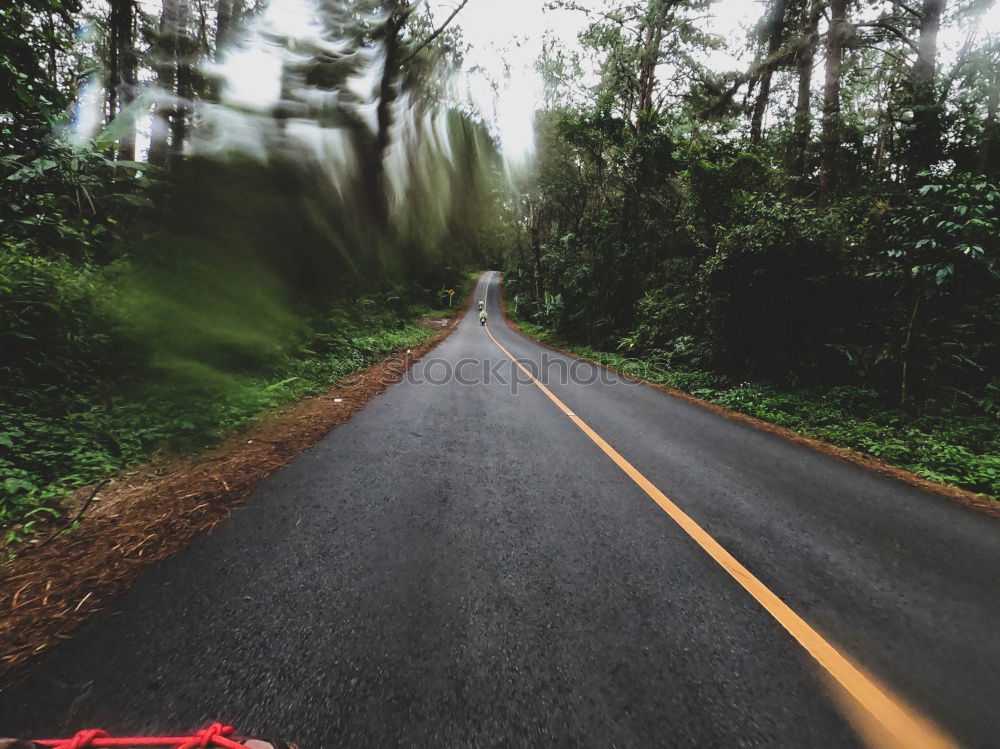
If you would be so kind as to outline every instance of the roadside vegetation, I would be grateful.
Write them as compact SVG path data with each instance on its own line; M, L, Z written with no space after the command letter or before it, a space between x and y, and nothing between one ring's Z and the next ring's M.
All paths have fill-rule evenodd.
M394 309L385 304L385 295L371 295L311 320L298 346L271 359L255 370L212 375L209 382L164 377L160 372L133 364L119 376L112 372L99 373L61 388L50 383L9 393L0 406L0 421L6 428L0 435L0 466L7 500L0 509L0 525L25 521L14 536L31 532L31 521L59 515L59 502L69 491L92 482L112 471L147 460L160 452L189 452L207 447L231 431L272 408L315 394L388 355L422 343L433 335L433 331L415 323L419 318L448 313L442 309L413 304Z
M996 495L1000 394L1000 38L978 20L991 3L980 0L768 0L746 43L712 34L708 0L610 0L602 5L554 0L553 13L590 15L576 46L547 39L538 67L545 83L544 104L535 117L536 155L529 166L504 162L490 128L453 86L465 43L452 24L466 3L437 14L416 0L325 2L315 18L331 48L306 33L268 26L267 4L243 1L29 0L0 7L0 525L57 516L66 491L163 450L195 449L271 406L299 397L427 334L412 322L448 306L442 291L463 283L467 268L505 266L507 299L519 316L601 359L646 362L648 377L952 483ZM243 50L269 54L276 74L272 101L228 97L227 60ZM708 63L715 51L750 49L752 63L727 73Z
M73 489L163 452L198 450L268 409L309 395L393 352L413 346L432 334L418 319L447 313L451 288L455 307L471 288L468 273L494 247L499 156L483 122L451 105L441 89L454 51L452 30L436 31L406 3L396 3L392 37L380 35L379 2L357 3L324 16L328 35L344 37L343 57L333 60L317 47L311 59L294 38L262 32L260 46L295 68L283 78L283 104L299 106L294 126L307 133L300 142L276 106L254 111L224 101L225 82L208 72L237 26L252 20L266 4L163 1L156 16L130 0L34 0L0 8L0 527L17 524L16 537L63 513L63 499ZM381 90L395 93L377 101L377 132L363 138L371 113L350 97L333 97L321 112L307 108L350 76L365 74L374 41L392 47L394 63L379 69ZM386 153L392 146L403 160L386 170ZM88 106L96 120L88 130L78 127ZM394 96L406 96L407 108L391 108ZM317 143L330 158L317 159Z
M932 480L1000 498L1000 431L993 416L954 403L925 401L917 413L887 401L875 390L854 385L813 386L782 386L761 382L737 382L714 372L672 368L661 361L629 357L568 342L549 330L525 320L517 320L519 327L528 335L631 376L680 390L706 401L789 429L797 433L868 454Z
M618 2L608 15L592 14L577 51L551 46L541 66L547 81L547 107L538 115L538 164L512 203L505 297L512 312L585 355L738 410L875 456L938 480L997 496L1000 442L1000 39L977 21L986 4L966 0L856 3L837 0L769 0L746 42L754 57L746 68L723 74L700 62L723 42L698 23L705 4L692 0Z

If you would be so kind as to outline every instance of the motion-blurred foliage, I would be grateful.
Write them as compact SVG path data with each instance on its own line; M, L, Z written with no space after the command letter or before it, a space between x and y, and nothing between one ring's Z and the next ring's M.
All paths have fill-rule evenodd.
M82 6L62 0L32 0L0 10L0 354L0 525L52 515L65 491L161 450L200 447L265 408L309 394L384 355L424 339L428 332L411 321L447 305L441 287L467 288L467 269L500 252L495 227L503 174L497 149L485 126L446 95L458 42L450 29L438 34L409 2L317 3L318 25L297 37L279 32L257 8L228 0L196 18L186 4L164 1L160 20L121 0ZM224 100L225 81L196 62L221 58L227 38L239 49L258 44L283 67L281 101L256 108ZM103 129L89 138L71 132L72 101L83 107L95 89L102 99ZM137 145L137 117L150 127L147 151ZM140 84L142 69L157 85ZM89 95L77 87L89 79Z

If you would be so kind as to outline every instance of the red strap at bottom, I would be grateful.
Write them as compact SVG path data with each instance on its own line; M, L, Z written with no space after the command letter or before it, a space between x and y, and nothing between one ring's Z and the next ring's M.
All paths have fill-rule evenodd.
M85 749L91 747L98 749L114 747L169 747L173 749L197 749L213 747L221 747L225 749L245 749L245 745L227 737L234 732L234 728L220 723L214 723L196 734L188 736L118 737L113 737L103 730L97 729L89 729L80 731L70 739L42 739L33 741L38 745L55 749Z

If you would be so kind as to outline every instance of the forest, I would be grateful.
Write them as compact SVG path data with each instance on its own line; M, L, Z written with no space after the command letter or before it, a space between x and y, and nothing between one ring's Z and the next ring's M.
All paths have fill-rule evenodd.
M508 205L515 232L507 255L506 302L525 330L621 369L944 481L996 496L1000 492L1000 31L981 22L992 3L973 0L767 0L746 42L751 61L742 69L719 72L702 61L723 42L701 22L712 3L695 0L620 1L598 13L580 3L559 3L589 16L577 50L550 44L538 65L546 84L545 106L537 115L537 167Z
M346 374L431 335L414 321L448 308L447 289L469 290L467 269L480 266L498 214L497 149L481 120L463 110L442 91L457 50L452 29L432 23L419 2L328 2L304 25L293 8L231 0L165 0L154 5L135 0L30 0L0 7L0 526L17 523L6 539L13 542L59 512L66 493L121 468L167 451L198 449L266 409L317 392ZM263 50L280 73L280 90L258 100L224 95L227 71L221 61L227 45L239 66L241 50Z
M174 450L198 450L267 409L320 391L332 381L430 335L414 321L447 308L449 288L469 292L470 271L502 268L508 310L524 331L621 369L975 492L1000 496L1000 36L989 0L766 0L745 39L714 32L711 0L550 0L545 12L584 20L574 44L547 35L535 66L543 95L531 105L535 142L529 158L513 166L490 114L459 91L463 59L473 49L460 24L477 0L437 4L408 0L29 0L0 7L0 524L15 541L61 510L66 494L117 470ZM711 61L721 49L738 50L747 64L734 68Z

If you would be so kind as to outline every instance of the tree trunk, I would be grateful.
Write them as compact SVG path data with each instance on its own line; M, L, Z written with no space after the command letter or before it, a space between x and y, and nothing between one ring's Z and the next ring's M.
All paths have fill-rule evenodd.
M540 248L541 223L540 208L538 204L533 204L530 210L530 243L533 262L533 278L535 297L538 302L543 301L543 286L541 269Z
M920 302L920 294L918 293L915 300L912 312L910 317L902 353L902 364L900 394L900 404L904 406L908 398L910 350L913 334L919 310Z
M997 171L996 164L998 152L1000 145L1000 122L998 122L998 109L1000 109L1000 81L996 75L991 82L987 103L987 116L984 126L983 139L980 151L979 164L979 171L984 174L993 174Z
M380 83L378 104L376 111L377 126L376 141L376 149L379 165L383 162L389 144L392 121L392 106L398 96L398 76L401 57L401 47L399 37L408 16L408 8L397 6L385 23L383 40L385 55L385 61L383 73Z
M148 158L150 163L161 165L166 163L169 152L169 138L171 113L175 94L178 26L178 0L162 0L160 26L154 52L154 65L159 93L151 125L151 137Z
M839 153L842 142L842 127L840 93L841 89L844 47L848 31L847 11L848 7L848 0L831 0L830 5L831 16L827 42L826 65L823 108L823 119L820 143L820 186L823 195L829 195L839 185Z
M236 10L234 6L234 0L218 0L216 12L215 45L215 57L218 61L221 57L221 51L228 40Z
M665 10L665 4L663 0L650 0L646 16L646 30L640 64L638 87L638 103L636 128L640 133L643 129L645 121L653 110L653 95L656 84L656 68L659 62L660 46L662 39Z
M910 72L911 95L913 102L913 133L911 145L912 150L910 160L911 170L915 173L927 168L941 159L940 108L938 104L935 84L936 70L937 40L946 0L923 0L916 60Z
M56 24L54 14L50 11L47 15L47 29L50 40L47 51L48 55L48 71L50 79L55 86L59 86L57 58L58 44L56 40Z
M800 47L796 54L796 65L798 77L798 89L794 116L792 145L789 161L792 173L799 177L804 177L807 171L806 154L811 133L811 87L815 53L818 41L818 25L823 6L822 0L809 0L808 9L804 12Z
M523 270L527 265L522 242L523 228L521 222L521 217L517 210L519 206L515 205L515 209L511 215L513 225L515 233L515 246L517 253L518 263Z
M762 139L763 129L763 118L768 105L773 72L773 66L766 65L760 78L760 88L752 112L750 134L751 145L759 145ZM767 32L768 36L767 50L766 54L768 59L772 58L780 50L783 35L786 0L773 0L773 4L769 15Z
M137 57L135 49L135 25L136 11L135 0L111 0L108 22L109 39L108 50L109 59L107 88L108 96L108 120L114 119L135 100L137 80ZM118 142L117 158L121 160L133 160L135 156L135 128L132 124Z
M399 76L403 50L400 35L413 9L405 0L388 0L382 4L388 16L379 32L384 51L384 65L379 87L376 115L377 128L372 146L371 162L363 177L364 189L374 225L385 231L389 226L389 198L385 170L385 158L389 147L393 120L393 105L399 94Z
M175 57L176 97L170 116L171 141L170 148L172 156L179 156L183 151L184 144L188 137L189 121L194 91L194 61L196 43L191 34L191 12L189 0L175 0L178 18L177 31L175 38Z
M890 84L887 88L886 94L881 98L886 102L884 109L880 110L875 130L877 134L876 146L874 156L874 163L873 174L877 179L884 174L887 155L891 147L894 128L895 114L892 104L894 87Z

